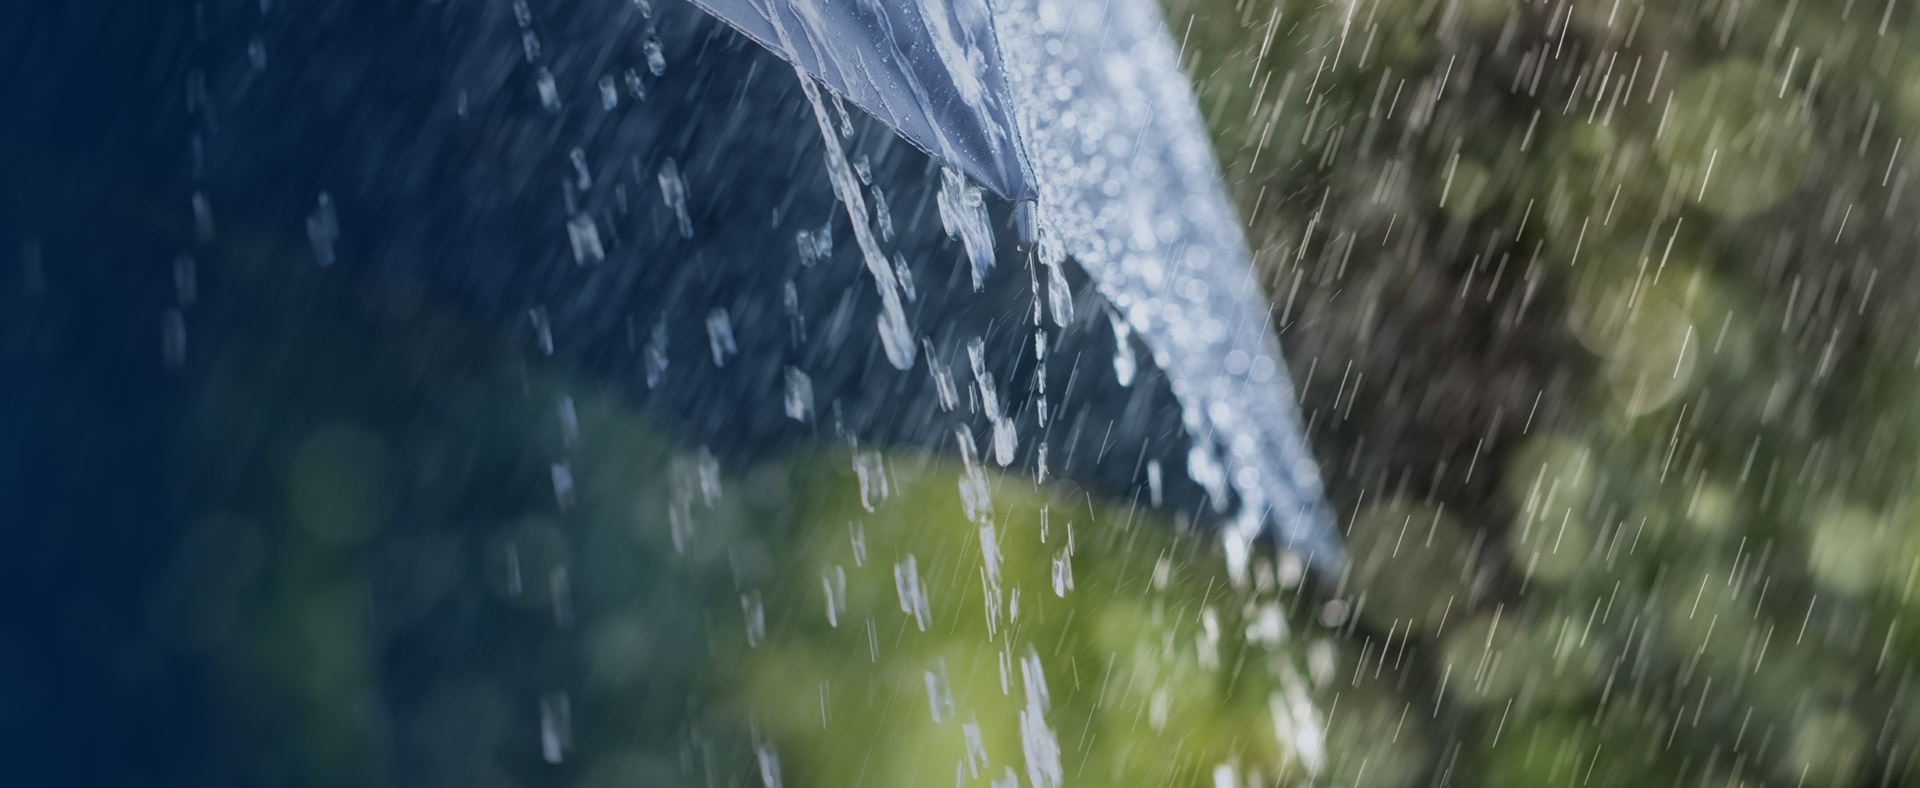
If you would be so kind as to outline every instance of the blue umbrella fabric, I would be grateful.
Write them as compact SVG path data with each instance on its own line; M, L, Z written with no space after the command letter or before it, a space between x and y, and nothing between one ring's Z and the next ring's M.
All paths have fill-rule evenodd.
M829 89L898 131L908 141L1007 200L1032 200L1036 193L1006 103L1008 93L989 7L979 0L693 0L699 6L825 84Z

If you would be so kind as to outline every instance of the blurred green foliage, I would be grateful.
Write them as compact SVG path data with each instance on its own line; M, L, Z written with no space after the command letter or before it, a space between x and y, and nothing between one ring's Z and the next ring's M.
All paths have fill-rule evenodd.
M1360 612L1343 659L1399 632L1418 654L1394 686L1443 753L1412 784L1661 784L1876 785L1912 783L1914 744L1912 585L1920 564L1920 522L1909 490L1920 468L1913 310L1920 288L1906 262L1916 251L1904 140L1919 130L1911 43L1920 19L1894 4L1457 2L1416 0L1319 4L1170 0L1167 11L1252 237L1333 493L1351 516L1353 567L1344 581ZM1321 687L1322 704L1367 686L1357 680Z

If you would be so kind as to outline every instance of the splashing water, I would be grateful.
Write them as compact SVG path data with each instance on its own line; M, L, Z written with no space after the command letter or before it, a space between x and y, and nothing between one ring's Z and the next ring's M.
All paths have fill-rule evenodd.
M942 226L950 237L962 239L970 265L973 288L977 291L984 289L986 277L994 265L993 248L993 235L979 188L968 182L965 176L951 166L942 170L941 187L937 196L937 203Z
M1015 118L1036 176L1042 264L1053 258L1052 243L1087 269L1098 289L1116 308L1115 336L1137 332L1171 383L1195 442L1189 472L1221 503L1229 487L1241 504L1224 536L1235 581L1245 580L1250 542L1272 523L1283 542L1321 566L1336 567L1341 557L1330 515L1322 508L1320 476L1301 440L1293 392L1269 328L1259 286L1253 279L1239 225L1222 189L1203 125L1155 4L1126 2L1081 8L1058 0L1010 0L995 11ZM1237 352L1252 360L1241 372L1225 369L1219 361ZM1128 384L1132 366L1123 351L1115 360L1116 377Z

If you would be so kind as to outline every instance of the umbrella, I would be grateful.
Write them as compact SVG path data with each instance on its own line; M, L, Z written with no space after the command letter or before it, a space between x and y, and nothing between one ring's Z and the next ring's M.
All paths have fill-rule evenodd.
M1113 324L1120 345L1136 332L1170 380L1194 445L1187 462L1191 479L1204 487L1219 512L1236 496L1241 504L1225 534L1233 567L1243 568L1248 543L1269 533L1325 569L1339 566L1341 552L1315 465L1304 442L1292 394L1237 221L1212 160L1207 138L1157 10L1149 0L1114 0L1099 4L1012 0L990 8L979 0L693 0L701 6L892 127L915 145L1010 200L1037 200L1040 261L1047 270L1057 324L1072 319L1061 265L1068 256L1084 268L1115 310ZM871 264L883 294L890 291L884 267ZM976 287L989 260L975 260Z
M1006 104L1007 91L989 10L981 0L693 0L698 5L812 76L894 129L910 142L1009 200L1030 200L1035 193Z

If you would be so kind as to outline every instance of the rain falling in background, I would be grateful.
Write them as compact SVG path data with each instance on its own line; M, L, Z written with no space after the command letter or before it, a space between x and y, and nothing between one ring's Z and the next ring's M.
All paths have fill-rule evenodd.
M0 280L5 486L13 532L0 671L0 728L30 778L84 784L599 786L1228 786L1914 785L1920 560L1920 338L1908 137L1920 124L1915 9L1896 3L1391 0L1165 3L1165 45L1185 75L1253 259L1245 282L1169 277L1155 290L1114 288L1091 252L1050 246L1089 231L1065 211L1042 215L1028 245L1005 204L953 172L927 167L925 197L885 189L917 152L790 68L741 80L787 80L788 137L808 151L805 212L752 217L784 250L762 308L689 301L684 321L547 298L491 325L414 284L345 279L340 270L443 247L404 199L421 173L323 165L335 182L226 192L213 174L259 168L233 118L329 24L329 8L250 0L153 11L190 43L136 80L155 117L84 116L100 147L156 145L155 176L88 168L79 157L14 155L0 232L17 273ZM503 150L537 191L482 195L552 221L518 229L558 272L619 272L643 236L692 245L727 200L730 169L699 158L620 156L595 133L626 113L716 119L725 100L662 88L754 43L661 5L603 1L633 40L605 43L589 4L442 2L396 4L390 23L491 18L489 54L413 83L400 57L305 89L395 90ZM1249 345L1183 355L1165 344L1205 321L1135 319L1124 299L1211 305L1209 288L1245 287L1278 339L1344 561L1324 566L1271 542L1234 543L1230 515L1165 506L1196 489L1248 491L1206 452L1115 457L1133 486L1116 491L1072 476L1110 442L1060 421L1078 393L1106 387L1168 436L1242 424L1161 371L1217 369L1266 397L1285 383ZM723 373L752 379L765 413L689 409L716 423L757 418L809 439L751 453L686 438L636 398ZM854 440L863 378L793 349L850 347L875 374L912 376L924 419L973 418L931 446ZM1129 71L1036 70L1022 88L1074 108L1076 88ZM20 100L59 105L21 86L55 57L23 44L0 59ZM951 292L995 315L947 332L915 323ZM1105 262L1179 259L1147 224ZM1081 4L1023 3L1031 30L1072 31ZM1068 55L1008 34L1011 68ZM1183 194L1122 192L1105 198L1171 212ZM626 388L588 370L603 351L621 354ZM163 143L132 142L145 121L189 130ZM250 223L253 196L293 218L278 227ZM113 284L131 266L155 287L128 295ZM502 122L500 101L521 101L539 122ZM1125 170L1127 147L1077 152ZM378 116L363 120L402 140L418 129ZM583 313L613 348L579 345ZM1102 119L1067 112L1040 137ZM14 151L65 150L23 130ZM121 760L44 742L106 743ZM175 192L115 188L120 181L183 183ZM857 272L823 289L817 271Z

